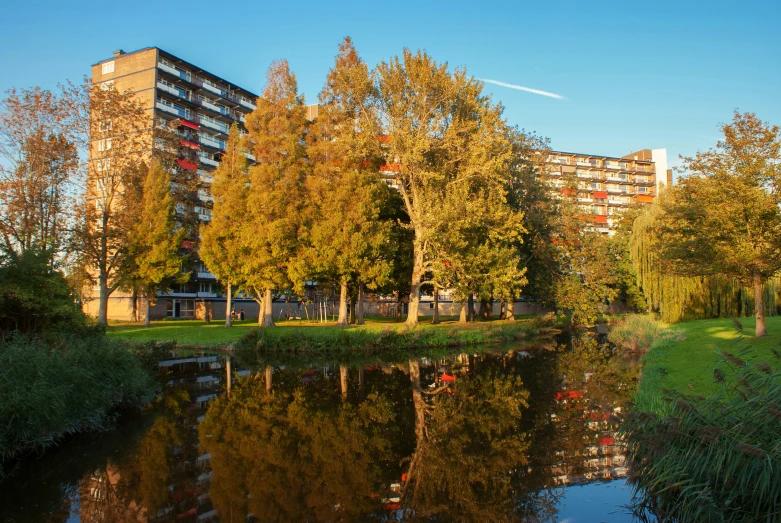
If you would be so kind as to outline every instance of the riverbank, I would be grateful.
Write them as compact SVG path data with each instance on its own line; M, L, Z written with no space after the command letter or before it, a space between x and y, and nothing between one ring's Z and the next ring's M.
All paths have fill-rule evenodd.
M156 358L148 348L134 347L118 340L111 340L100 334L86 335L65 335L49 336L46 340L17 336L0 342L0 418L0 482L4 478L13 459L25 453L42 451L55 444L66 435L87 431L104 430L113 424L114 413L119 407L144 405L154 398L157 386L149 364Z
M747 357L756 361L775 360L772 350L779 350L779 339L781 339L781 316L766 318L768 336L755 339L755 318L741 318L742 329L741 333L731 319L694 320L669 326L682 334L683 339L673 343L654 346L645 356L642 377L635 402L640 405L657 400L663 396L663 389L682 394L708 396L724 387L713 379L714 366L722 359L720 351L725 351L738 356L747 351Z
M207 347L223 347L234 343L238 347L274 351L317 352L331 349L346 350L359 350L396 349L465 346L500 343L520 339L537 330L539 324L534 315L517 319L513 322L496 320L459 324L455 318L444 318L439 325L422 322L417 327L409 328L404 323L384 318L370 318L361 326L338 327L334 324L306 323L295 321L280 321L274 329L256 329L257 323L248 320L236 322L233 328L225 328L223 324L214 322L207 324L198 320L168 320L155 322L149 327L128 323L112 323L106 332L112 338L136 342L176 342L178 346Z

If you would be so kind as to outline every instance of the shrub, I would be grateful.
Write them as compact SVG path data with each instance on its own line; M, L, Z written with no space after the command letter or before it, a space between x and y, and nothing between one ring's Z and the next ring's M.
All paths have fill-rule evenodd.
M144 404L152 399L155 393L155 379L135 350L124 343L108 339L103 336L62 335L55 341L51 336L48 340L16 334L0 342L0 427L0 481L3 476L2 463L23 452L45 449L63 436L80 431L106 429L113 420L112 411L120 406Z
M625 350L644 353L653 347L684 340L684 334L680 331L671 328L660 322L650 315L642 314L631 314L618 321L610 330L608 334L608 340L616 346Z
M663 521L769 522L781 519L781 483L778 472L781 465L781 446L779 442L779 427L781 423L781 371L772 368L768 362L755 362L723 352L723 359L714 370L714 379L724 384L723 391L708 398L692 398L678 394L668 393L663 403L641 405L621 427L627 439L632 468L630 478L642 497L637 509L654 511ZM727 373L733 373L735 379L727 379Z

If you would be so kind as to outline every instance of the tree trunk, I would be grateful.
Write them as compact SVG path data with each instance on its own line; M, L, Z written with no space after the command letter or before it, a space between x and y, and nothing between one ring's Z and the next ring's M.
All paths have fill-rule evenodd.
M108 299L110 294L105 276L99 276L99 307L98 316L97 320L98 324L107 325L107 307Z
M492 296L486 303L485 316L484 316L486 319L493 320L494 316L493 313L493 309L494 299Z
M151 295L152 291L150 290L146 292L145 307L145 314L144 323L145 327L150 327L150 321L151 299Z
M265 369L265 377L266 393L270 393L272 389L272 367L270 366L266 366Z
M467 304L464 300L460 304L460 310L459 323L462 324L466 324L467 322Z
M434 288L433 302L434 306L432 324L440 324L439 309L439 293L438 288Z
M467 310L468 317L468 321L471 322L475 321L474 298L473 294L470 293L468 297L467 304L468 312Z
M357 314L357 325L364 325L364 303L363 283L359 281L358 286Z
M340 365L340 377L341 393L343 401L347 399L348 387L348 368L344 365Z
M752 275L753 279L756 324L755 337L762 337L767 336L765 321L762 288L762 277L758 270L754 270Z
M226 359L226 394L228 398L230 398L231 392L231 361L229 355Z
M409 301L407 318L405 323L410 326L418 326L418 320L421 282L425 274L424 265L424 254L419 244L416 240L414 247L414 259L411 283L411 289Z
M515 321L514 314L514 298L508 296L506 303L505 316L502 318L508 321Z
M232 318L231 314L232 300L232 286L229 282L227 286L226 301L226 310L225 327L229 328L232 327Z
M339 311L337 323L336 322L337 326L347 326L348 324L347 308L348 300L348 287L346 278L342 278L341 282L339 302Z
M138 294L136 289L134 287L132 294L132 305L131 322L139 322L138 313Z
M273 319L273 308L272 306L273 302L272 289L268 288L265 290L263 302L264 302L263 313L262 317L263 321L261 325L263 327L272 327L275 325Z

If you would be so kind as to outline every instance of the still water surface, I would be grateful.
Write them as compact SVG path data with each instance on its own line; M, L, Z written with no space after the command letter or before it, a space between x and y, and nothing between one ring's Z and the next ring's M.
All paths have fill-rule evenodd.
M266 360L262 355L249 361L219 355L173 356L159 365L164 393L145 414L124 413L113 432L74 438L39 459L22 463L14 478L0 486L0 522L209 521L517 521L630 522L631 489L626 484L625 448L616 433L636 383L636 365L598 350L566 351L551 343L545 346L462 353L443 352L355 358L302 356Z

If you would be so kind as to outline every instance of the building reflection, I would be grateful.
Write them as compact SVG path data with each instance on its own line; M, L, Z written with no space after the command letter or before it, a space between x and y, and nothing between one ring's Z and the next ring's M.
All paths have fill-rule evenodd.
M626 449L617 431L634 389L636 367L593 346L568 352L552 347L456 354L355 364L318 361L261 361L249 368L215 355L172 358L159 363L166 390L149 414L148 426L121 455L108 458L104 465L84 475L68 500L71 515L85 522L124 521L320 521L448 519L467 521L555 520L557 502L565 486L625 478Z

